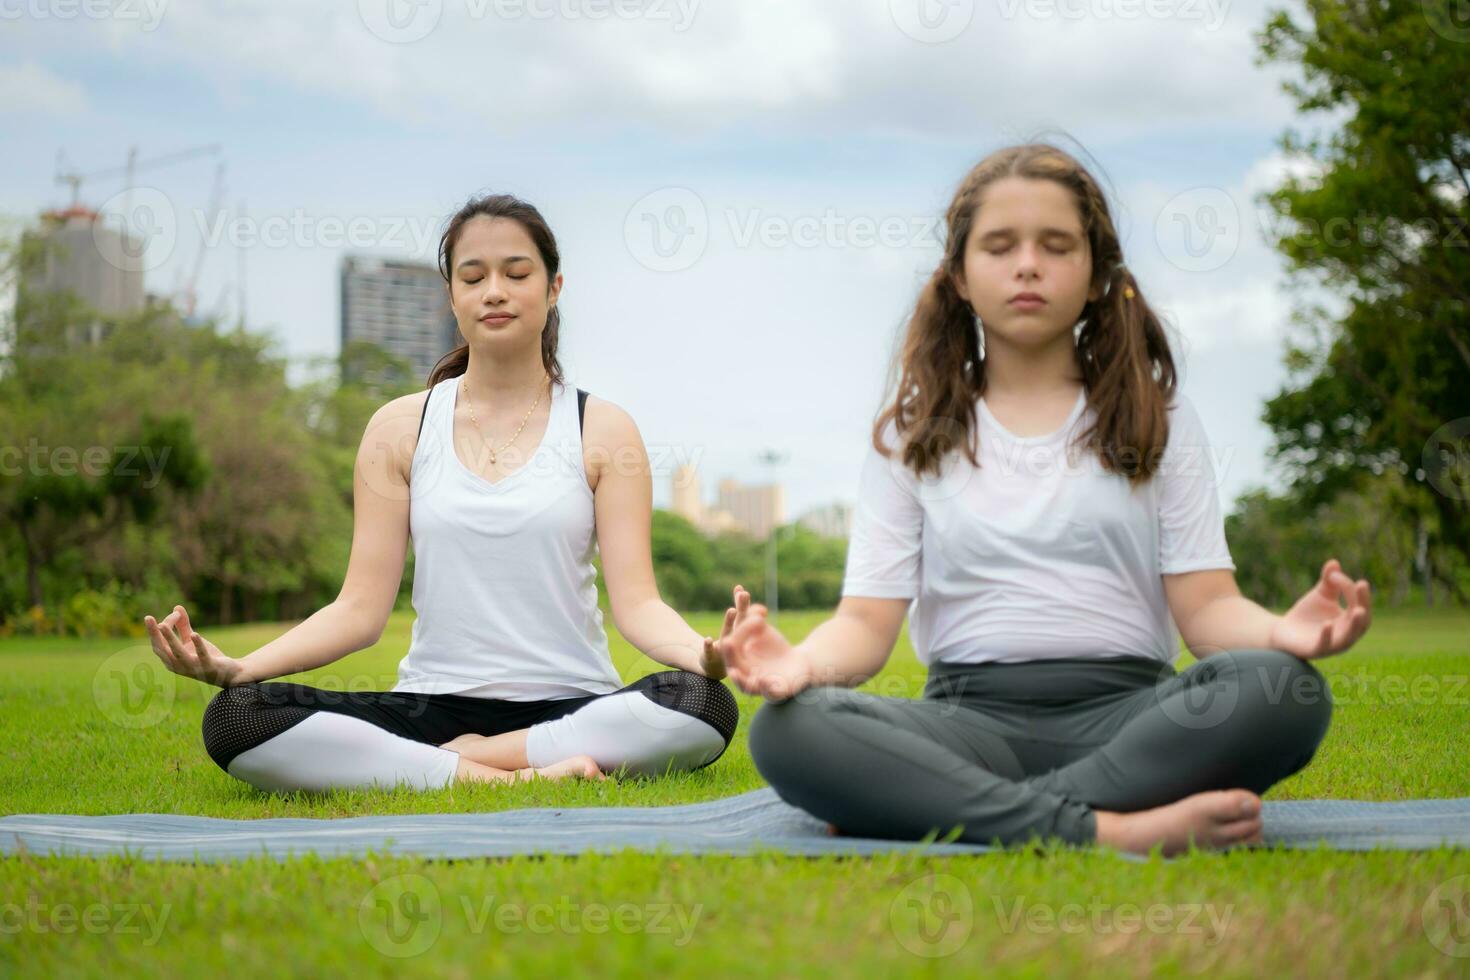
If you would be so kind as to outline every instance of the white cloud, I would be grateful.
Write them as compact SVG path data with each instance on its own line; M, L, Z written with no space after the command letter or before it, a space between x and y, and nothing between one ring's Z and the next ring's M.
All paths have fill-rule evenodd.
M1298 165L1273 152L1252 160L1229 140L1281 128L1293 120L1273 74L1253 66L1250 33L1263 21L1260 11L1230 6L1216 31L1184 19L1074 21L1002 0L976 7L974 20L948 44L922 44L897 29L888 0L843 5L792 0L704 0L686 30L660 21L472 18L469 0L444 0L437 28L416 43L390 44L366 29L357 2L239 0L222 5L174 4L150 34L68 24L65 35L28 27L54 66L104 50L108 76L178 69L231 100L280 99L283 125L293 103L371 107L385 118L438 130L431 153L402 128L385 123L375 167L339 166L336 142L363 131L297 134L255 130L239 137L278 156L280 180L262 180L260 161L232 147L231 175L267 213L435 217L489 178L543 206L563 242L569 279L567 351L579 381L631 409L649 441L705 446L710 471L752 477L754 451L775 440L793 454L787 477L793 511L851 494L893 339L935 255L923 247L738 247L725 212L773 217L794 226L815 216L926 216L942 210L954 183L979 150L1048 126L1070 130L1119 176L1128 259L1155 304L1183 336L1202 411L1240 451L1232 479L1247 483L1260 469L1262 440L1248 383L1268 394L1290 310L1279 259L1260 234L1252 197ZM335 250L316 247L250 251L251 317L297 355L335 349ZM697 189L712 210L709 251L693 269L657 274L637 264L623 233L628 208L649 192L675 181ZM1211 181L1236 206L1237 246L1221 264L1201 272L1180 267L1159 243L1158 217L1179 194ZM742 152L748 139L852 155L833 172ZM213 300L232 277L236 256L222 253L207 264L201 292ZM1157 161L1190 159L1178 146L1210 127L1227 135L1191 155L1215 171ZM704 157L674 154L723 127ZM508 143L512 154L487 168L485 158ZM648 138L631 150L623 143L631 132Z
M1279 351L1291 327L1292 310L1301 302L1330 303L1331 299L1309 282L1293 283L1302 295L1289 293L1286 263L1273 244L1273 235L1288 224L1257 197L1281 184L1288 176L1309 177L1319 170L1312 160L1271 151L1239 169L1233 180L1212 183L1181 174L1175 182L1137 181L1121 190L1133 232L1125 244L1126 260L1189 355L1198 355L1232 345Z
M1162 302L1162 313L1180 333L1188 355L1200 355L1222 346L1270 347L1283 337L1290 318L1291 308L1286 296L1270 282L1253 278L1224 288L1195 289L1187 293L1171 294Z
M974 7L972 18L955 38L943 44L923 44L899 29L893 10L909 0L873 0L841 5L810 0L689 0L651 4L645 17L591 16L588 11L625 6L580 0L429 0L422 10L441 10L426 37L394 44L371 31L359 10L399 0L362 0L362 4L301 0L287 9L259 0L227 5L172 4L153 33L105 33L121 54L184 61L224 87L243 79L275 81L369 107L386 115L451 130L470 125L555 129L629 120L696 130L718 126L786 127L799 132L921 133L962 140L1025 135L1038 124L1118 137L1199 122L1201 106L1209 106L1210 122L1266 125L1287 120L1290 108L1272 73L1252 65L1260 12L1202 0L1149 0L1165 15L1131 18L1110 13L1123 0L1013 0ZM74 37L105 30L78 22ZM1055 9L1086 12L1085 22Z
M87 92L79 82L62 77L48 68L32 62L15 65L0 65L0 90L6 93L1 113L40 113L52 116L73 116L82 114L88 107Z
M1306 155L1290 155L1278 151L1263 157L1253 163L1242 180L1242 192L1252 198L1258 193L1276 189L1289 178L1308 181L1321 176L1323 167L1314 159Z

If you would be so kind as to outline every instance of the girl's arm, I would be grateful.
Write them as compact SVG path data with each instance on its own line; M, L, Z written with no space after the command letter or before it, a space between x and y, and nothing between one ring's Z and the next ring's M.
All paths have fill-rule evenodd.
M650 466L642 438L629 413L601 399L589 398L584 417L584 451L596 476L594 495L595 524L613 621L619 632L637 649L657 662L719 680L725 676L725 665L712 640L697 633L661 599L654 576L651 553L652 494Z
M378 641L391 613L403 573L409 529L409 472L417 437L417 424L427 391L396 399L380 408L369 423L359 447L354 470L354 531L348 568L338 597L289 631L240 659L229 657L192 628L185 607L179 605L161 621L145 618L154 651L173 672L223 687L270 679L327 665Z
M1371 591L1366 580L1353 582L1334 559L1325 562L1317 585L1295 603L1287 613L1279 617L1241 595L1234 577L1219 506L1218 486L1209 440L1191 400L1179 393L1171 407L1168 448L1158 474L1161 481L1159 509L1161 576L1171 614L1186 644L1198 659L1226 649L1279 649L1305 659L1339 653L1349 648L1369 627ZM1338 606L1340 596L1347 599L1347 608Z
M1371 625L1371 589L1366 579L1355 582L1343 572L1335 558L1325 562L1318 583L1282 615L1275 615L1241 594L1231 570L1217 569L1162 576L1170 611L1190 652L1200 659L1225 649L1279 649L1305 659L1340 653L1351 647ZM1339 598L1346 598L1346 608L1339 605Z

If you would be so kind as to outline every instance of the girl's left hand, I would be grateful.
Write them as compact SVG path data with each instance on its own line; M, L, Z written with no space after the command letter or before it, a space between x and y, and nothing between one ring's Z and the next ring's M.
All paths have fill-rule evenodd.
M1371 590L1367 580L1354 581L1344 573L1336 558L1325 562L1318 584L1294 604L1271 628L1269 645L1305 660L1341 653L1351 647L1367 630L1371 622ZM1347 608L1339 605L1339 597L1346 598Z

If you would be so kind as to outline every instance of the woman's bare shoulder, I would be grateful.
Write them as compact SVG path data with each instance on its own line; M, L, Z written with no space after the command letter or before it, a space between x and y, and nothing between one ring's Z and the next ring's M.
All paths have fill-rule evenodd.
M426 389L394 398L379 407L368 422L360 445L359 456L366 454L376 458L385 455L391 458L393 467L406 478L411 466L419 435L419 422L430 391Z

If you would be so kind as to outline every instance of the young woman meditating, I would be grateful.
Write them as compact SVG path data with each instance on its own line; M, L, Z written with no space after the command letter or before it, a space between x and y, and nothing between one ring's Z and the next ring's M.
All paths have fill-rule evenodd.
M650 556L651 482L647 455L635 423L623 409L567 386L557 356L561 277L556 240L537 209L510 196L471 199L451 220L440 244L439 263L465 344L448 354L432 372L428 390L396 399L376 411L358 450L354 486L355 525L349 564L339 598L285 634L241 659L230 658L193 629L182 605L160 621L145 618L154 650L172 670L223 688L203 715L204 746L221 769L260 788L285 791L407 783L424 789L463 781L600 775L613 770L650 775L702 767L720 757L734 733L738 711L718 652L659 598ZM270 679L332 663L380 639L398 591L410 533L415 555L413 636L392 691L338 692ZM648 656L673 668L624 686L610 660L592 561L600 546L613 619L623 637Z

